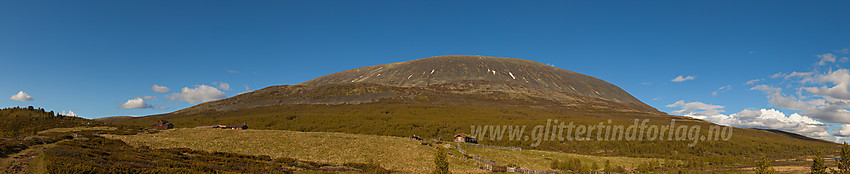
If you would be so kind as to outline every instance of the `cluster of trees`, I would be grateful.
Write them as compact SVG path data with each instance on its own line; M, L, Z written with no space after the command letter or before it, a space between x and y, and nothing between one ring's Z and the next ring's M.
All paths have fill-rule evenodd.
M842 146L839 152L839 158L835 159L836 168L828 168L822 150L816 150L812 159L812 164L810 168L810 174L850 174L850 146L845 142ZM773 174L777 172L771 167L771 160L766 157L763 153L760 158L756 161L756 165L754 170L756 174Z
M552 161L551 166L552 169L564 171L571 171L575 172L584 173L592 171L597 171L602 170L606 173L613 173L611 172L621 173L627 171L624 167L620 165L614 166L611 165L609 160L605 160L604 166L599 166L597 162L584 163L580 161L582 160L577 159L573 159L557 160L557 159Z
M839 153L839 158L834 161L836 161L836 165L835 169L831 169L827 170L828 168L826 165L822 151L818 150L814 155L810 173L815 174L826 174L830 173L835 174L850 174L850 146L845 141ZM769 173L771 171L763 172L759 172L759 170L756 170L757 173ZM759 167L766 163L763 162L759 162ZM766 164L769 166L769 163Z
M758 174L775 174L776 172L771 166L771 160L767 158L764 154L761 154L760 158L756 161L756 165L754 169L755 173Z

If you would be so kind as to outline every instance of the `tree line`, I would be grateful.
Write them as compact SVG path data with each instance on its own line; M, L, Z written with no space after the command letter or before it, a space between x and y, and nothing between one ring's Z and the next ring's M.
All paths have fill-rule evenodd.
M850 174L850 145L844 142L839 152L839 158L834 159L835 163L835 167L831 168L827 167L827 164L824 156L822 150L816 150L812 158L812 162L809 173L814 174ZM760 158L756 160L756 165L754 170L756 174L773 174L777 172L771 166L771 162L763 153Z

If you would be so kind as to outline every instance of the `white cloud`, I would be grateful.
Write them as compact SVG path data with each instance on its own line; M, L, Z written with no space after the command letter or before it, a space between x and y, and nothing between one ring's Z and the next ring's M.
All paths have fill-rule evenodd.
M795 72L797 71L793 72L784 76L785 80L786 79L793 77L800 77L805 78L810 76L814 74L813 72Z
M155 85L152 86L151 89L152 90L156 92L163 93L170 91L170 89L164 86L160 86L155 84Z
M697 116L694 118L701 117L701 119L716 123L721 124L739 127L752 128L757 128L774 129L786 131L803 135L809 137L824 139L831 139L827 132L829 126L821 122L815 120L809 117L800 115L796 113L787 116L782 112L772 109L761 109L759 110L743 110L737 113L728 115L721 114L702 116Z
M765 80L763 79L752 79L754 80L750 80L744 83L746 85L753 85L758 82Z
M824 54L818 55L816 56L820 59L817 63L817 65L821 66L826 64L828 62L834 63L836 60L836 56L831 53L826 53Z
M838 69L840 70L833 71L825 75L819 75L815 80L822 83L830 83L835 85L832 87L823 86L817 87L804 87L805 90L812 93L835 98L844 99L850 99L850 92L848 92L848 88L850 85L850 70L846 69Z
M64 109L61 113L61 115L70 116L77 116L77 114L70 110L68 110L67 114L65 110Z
M680 76L677 77L671 80L673 82L682 82L690 80L694 80L695 78L695 76L686 76L684 77L680 75Z
M144 97L140 97L146 100L155 100L158 98L155 96L142 96Z
M700 102L692 102L686 103L682 99L672 104L667 105L666 107L678 107L682 109L680 110L672 111L672 113L682 115L713 115L718 114L725 111L721 110L725 106L707 104Z
M773 87L766 85L757 85L749 90L758 90L764 92L767 96L769 103L775 106L795 110L804 110L810 107L810 103L808 103L797 100L797 98L793 96L786 96L782 94L782 88Z
M125 109L139 109L152 108L152 106L146 103L143 98L135 98L129 100L120 106L120 108Z
M218 84L218 88L222 90L230 91L231 89L229 84L227 83L222 82Z
M840 62L847 62L849 58L841 54L850 54L850 49L835 50L837 55L830 53L817 55L818 60L809 72L801 72L793 71L789 73L781 72L771 75L772 79L779 79L783 81L775 84L756 84L765 80L759 79L747 81L744 85L756 85L749 90L762 91L772 106L801 112L788 115L774 109L746 110L733 114L726 115L719 112L712 114L711 110L719 110L723 106L708 105L700 107L687 105L682 101L667 106L683 108L673 112L717 123L742 127L749 127L773 129L777 129L800 134L805 136L840 142L844 140L850 140L850 110L846 109L850 107L850 70L842 68ZM840 128L834 129L828 134L829 124L841 124ZM829 71L825 72L821 71L823 65L830 65ZM698 108L709 108L702 110Z
M31 96L22 91L20 91L20 92L16 94L11 96L10 98L11 100L24 101L29 101L33 100Z
M653 84L650 82L642 82L641 85L644 85L649 86Z
M813 72L798 72L794 71L794 72L788 74L780 72L770 76L770 77L775 79L778 78L788 79L794 77L800 77L804 79L802 82L810 81L811 76L815 73Z
M718 112L692 112L697 109L712 110L723 108L723 106L717 105L712 105L699 102L684 103L683 101L679 101L673 104L667 106L670 107L678 107L682 108L681 113L685 116L704 120L718 124L738 127L751 128L776 129L799 134L810 137L824 139L833 139L827 132L829 126L812 118L795 113L787 116L783 113L774 109L744 110L737 113L727 115L721 114L722 110Z
M774 106L789 109L802 111L802 113L811 117L819 119L826 122L835 123L850 124L850 111L843 109L850 107L850 100L839 99L828 97L811 99L813 96L808 96L809 100L801 100L794 96L786 96L782 94L782 89L765 85L759 85L750 89L752 90L759 90L764 92L767 96L769 103Z
M836 136L845 137L850 137L850 124L844 124L840 126L840 129L835 129L832 133L832 135Z
M182 88L180 93L174 93L170 95L171 100L178 100L185 101L191 104L199 103L200 102L204 102L212 100L226 98L225 93L214 87L206 85L198 85L194 88L190 88L186 87Z
M712 93L713 96L715 96L719 94L719 93L723 93L729 90L731 90L732 86L730 85L725 85L727 86L723 86L719 88L713 92Z
M242 94L247 93L251 91L251 89L248 85L244 85L244 91L239 93L240 94Z

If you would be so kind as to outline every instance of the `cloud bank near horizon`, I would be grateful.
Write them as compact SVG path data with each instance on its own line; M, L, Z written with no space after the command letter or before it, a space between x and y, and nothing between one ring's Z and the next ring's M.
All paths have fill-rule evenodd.
M772 75L768 78L761 78L748 81L742 85L751 86L749 90L762 92L771 106L798 112L787 114L774 108L747 109L731 114L724 114L724 106L703 103L698 101L688 102L681 100L666 106L679 109L670 113L701 119L719 124L747 128L758 128L782 130L810 137L839 142L850 140L850 109L850 83L850 69L842 68L841 63L848 62L848 52L836 51L835 54L827 53L816 55L817 61L813 63L811 70L802 72L793 71L789 73L781 72ZM731 88L731 86L724 86L711 93L715 95ZM672 81L684 81L687 79L680 76Z

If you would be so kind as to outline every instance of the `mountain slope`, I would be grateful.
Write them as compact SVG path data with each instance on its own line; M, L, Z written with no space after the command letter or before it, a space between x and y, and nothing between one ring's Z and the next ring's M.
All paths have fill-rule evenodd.
M222 100L210 102L176 112L178 113L217 110L221 111L255 107L290 104L357 104L373 102L381 100L394 100L412 102L422 102L425 97L427 101L444 104L461 103L471 103L465 100L457 101L458 98L476 98L503 103L507 100L519 100L520 105L547 103L574 108L601 107L614 110L627 110L643 112L660 113L655 109L643 103L618 87L599 79L536 62L519 59L476 56L440 56L411 61L364 67L336 73L295 85L274 86Z
M334 84L350 82L382 84L401 87L428 87L434 85L443 85L466 89L470 92L479 91L499 91L515 93L519 93L561 101L568 101L573 96L583 96L624 103L643 103L615 85L596 78L532 61L520 59L477 56L439 56L418 60L364 67L332 74L302 83L302 85L315 85Z

